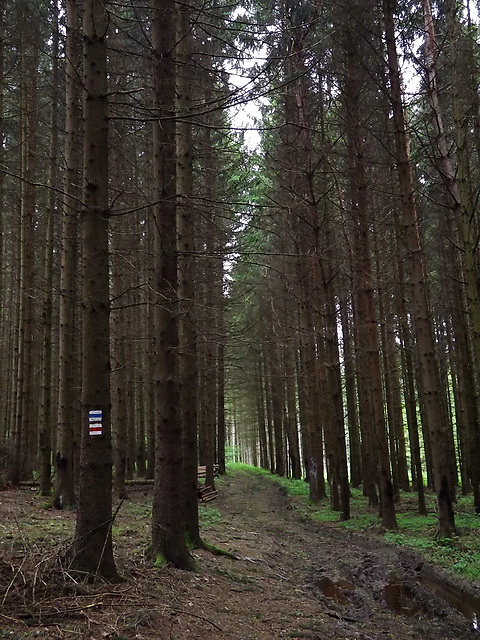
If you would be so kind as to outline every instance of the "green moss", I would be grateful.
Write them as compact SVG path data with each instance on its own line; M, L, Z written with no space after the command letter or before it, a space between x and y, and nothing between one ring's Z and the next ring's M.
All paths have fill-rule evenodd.
M137 534L137 530L127 525L113 525L112 530L112 535L115 537L125 537L134 538Z
M195 545L191 537L188 533L186 533L185 538L186 545L188 550L191 551L192 551L195 549Z
M165 568L168 564L168 563L165 557L161 554L157 554L154 561L154 565L155 567L160 569Z
M225 549L212 544L207 542L204 539L203 542L204 548L213 554L216 555L228 557L232 559L238 559L235 554Z

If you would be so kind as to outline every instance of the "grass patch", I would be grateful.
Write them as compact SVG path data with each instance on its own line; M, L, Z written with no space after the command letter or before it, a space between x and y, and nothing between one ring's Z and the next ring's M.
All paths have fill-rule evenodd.
M242 471L261 476L268 476L276 479L276 477L267 470L259 467L254 467L254 466L242 463L229 463L227 466L227 472L235 472Z
M302 479L294 479L280 478L276 480L275 476L272 476L278 484L282 486L290 496L295 496L308 497L309 493L309 487L307 483Z
M398 532L385 532L384 537L387 541L414 549L420 552L428 559L467 578L480 580L480 541L479 537L480 521L480 516L465 511L472 508L472 500L462 496L454 507L456 524L459 535L451 538L436 539L437 521L433 510L435 500L433 496L428 496L432 511L425 516L420 516L414 512L400 511L397 517L399 528Z
M143 519L147 520L151 519L152 513L152 507L151 500L145 500L144 502L138 503L131 501L126 501L122 504L120 512L123 516L135 519Z
M418 515L416 493L401 493L400 502L396 507L398 531L392 532L384 532L376 509L370 507L367 500L358 489L351 489L351 520L340 521L340 514L331 509L328 498L317 504L312 504L309 499L309 486L304 480L295 480L277 476L264 469L242 464L232 464L227 467L230 472L242 471L268 478L280 485L292 499L292 506L311 520L361 533L378 536L386 541L418 551L428 560L457 573L468 579L480 580L480 515L473 514L472 496L461 496L454 506L458 535L450 539L436 539L437 524L436 511L436 497L432 493L426 496L428 513L425 517Z
M201 527L206 528L215 526L221 523L223 519L222 515L216 508L199 505L199 520Z

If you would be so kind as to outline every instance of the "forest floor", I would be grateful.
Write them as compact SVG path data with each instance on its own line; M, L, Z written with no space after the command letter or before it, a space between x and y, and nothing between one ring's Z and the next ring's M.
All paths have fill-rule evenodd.
M230 552L234 557L195 550L198 572L184 572L168 567L156 570L143 555L150 536L151 487L135 486L119 511L113 529L117 562L125 581L117 585L98 584L92 585L77 584L60 566L58 559L70 541L76 514L45 509L44 500L28 489L0 491L0 638L91 639L99 640L210 639L226 640L327 639L459 640L478 637L475 612L480 612L480 586L460 579L427 563L417 554L384 542L374 535L370 538L309 520L277 484L267 478L241 471L220 480L218 500L202 508L203 536L208 542ZM443 598L456 599L456 609Z

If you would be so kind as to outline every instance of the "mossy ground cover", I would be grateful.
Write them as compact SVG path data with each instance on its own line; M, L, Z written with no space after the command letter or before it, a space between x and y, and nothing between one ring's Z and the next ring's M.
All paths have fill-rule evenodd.
M347 529L368 535L382 537L385 541L419 551L427 559L445 568L450 569L468 579L480 580L480 515L473 514L472 496L460 496L454 506L458 535L452 538L444 539L436 539L437 524L434 494L427 494L427 516L420 516L417 512L416 494L402 492L399 502L396 506L398 531L384 531L376 509L371 508L360 490L352 489L351 502L351 519L344 522L340 521L339 513L331 509L328 498L315 505L310 502L308 484L303 480L295 480L276 476L268 471L248 465L238 464L230 464L227 469L231 472L245 471L267 477L281 486L292 499L292 506L309 518L329 526Z
M217 525L222 522L222 516L220 512L216 508L209 506L199 505L199 519L201 527L204 530Z

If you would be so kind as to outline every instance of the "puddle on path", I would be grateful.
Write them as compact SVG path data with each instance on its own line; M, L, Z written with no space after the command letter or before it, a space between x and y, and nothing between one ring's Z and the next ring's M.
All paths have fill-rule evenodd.
M418 583L439 597L459 612L470 621L474 630L479 631L480 611L480 596L470 592L464 591L431 576L418 576ZM425 607L416 599L413 588L394 575L384 587L383 596L388 609L396 614L414 617L427 613ZM349 603L348 592L355 590L355 585L349 581L340 579L334 580L327 576L320 576L315 582L315 586L321 591L324 596L341 605L345 605Z
M475 631L479 630L478 620L480 619L480 595L459 589L449 584L441 582L433 577L419 576L418 579L420 584L429 589L438 596L447 602L450 606L454 608L471 621L472 626Z
M407 585L401 582L390 580L384 589L384 598L388 608L395 613L412 617L419 615L421 610L415 600L414 594L411 588Z
M346 604L348 601L345 591L350 591L354 589L354 585L346 580L338 580L334 581L327 576L322 576L317 580L315 584L320 590L324 596L331 599L338 604Z
M480 596L440 581L439 579L432 576L418 576L418 583L439 597L470 621L474 630L478 632L478 621L480 618ZM385 587L384 592L384 597L388 608L396 613L410 617L418 616L423 609L415 599L415 596L411 588L397 579L391 579Z

